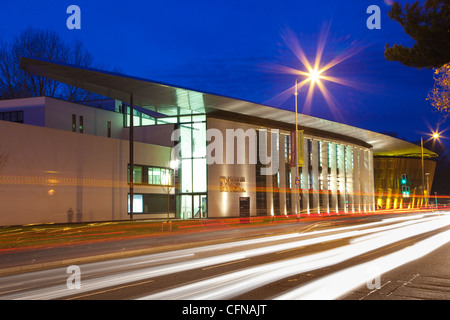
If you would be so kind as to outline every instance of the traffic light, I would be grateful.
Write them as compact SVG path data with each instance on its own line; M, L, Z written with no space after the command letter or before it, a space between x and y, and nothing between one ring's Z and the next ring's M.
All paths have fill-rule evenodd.
M402 193L403 197L409 197L410 195L410 187L405 185L403 185L402 188Z
M401 176L400 183L401 181L401 185L407 185L408 183L408 178L406 174L402 174Z
M400 181L402 192L403 197L409 197L410 195L410 191L409 180L407 174L402 174L401 177Z

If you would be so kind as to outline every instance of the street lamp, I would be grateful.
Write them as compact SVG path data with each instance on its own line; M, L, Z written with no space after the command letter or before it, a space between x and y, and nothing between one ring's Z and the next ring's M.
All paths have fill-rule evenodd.
M425 198L425 194L424 177L424 154L423 139L423 135L421 138L421 171L422 189L422 194L423 198ZM439 138L440 136L438 132L434 132L431 137L435 140ZM426 203L426 207L428 204L428 177L429 173L427 173L427 190Z
M295 156L296 176L296 180L299 179L299 168L298 164L299 158L298 160L299 149L298 151L299 146L298 127L298 80L306 76L308 77L302 83L309 81L311 82L311 85L319 81L321 72L316 69L310 69L309 72L304 75L297 77L295 81L295 90L294 94L295 98L295 140L296 152ZM297 215L300 209L300 203L299 199L300 193L300 184L296 184L297 186Z

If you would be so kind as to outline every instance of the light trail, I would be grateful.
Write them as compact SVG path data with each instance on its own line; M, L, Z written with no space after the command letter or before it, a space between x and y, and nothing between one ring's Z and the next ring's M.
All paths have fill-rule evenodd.
M409 262L413 261L426 255L437 249L450 241L450 231L446 231L419 242L413 245L370 262L365 263L349 268L343 270L317 280L275 298L277 300L331 300L338 299L353 290L373 280L376 275L369 271L376 270L379 272L378 276L394 269Z
M66 282L68 276L65 268L36 272L1 278L0 299L56 299L74 294L81 295L87 292L137 281L141 281L165 275L242 260L247 260L252 257L308 246L341 239L368 236L372 234L381 234L373 238L360 238L347 245L334 249L302 257L246 269L225 276L236 276L235 280L218 277L208 280L200 281L193 285L206 288L209 296L220 299L233 293L245 291L293 273L297 274L305 270L311 270L342 261L398 240L411 235L411 230L401 228L412 228L421 234L428 228L432 229L446 221L447 216L413 215L352 226L302 233L286 234L180 250L103 262L81 265L83 277L81 289L75 292L67 289ZM179 296L179 292L173 296L171 291L143 298L160 299L171 299ZM21 292L15 284L20 283L34 287L33 289ZM202 294L190 295L197 291L190 291L189 299L203 298ZM229 289L227 286L238 283L240 289ZM141 269L133 271L120 271L129 267ZM45 283L44 288L37 289L40 280ZM108 272L116 272L116 274L104 276ZM256 248L245 248L245 246L260 246ZM283 243L269 244L274 241Z
M178 300L185 300L189 299L196 300L228 299L270 283L287 277L305 272L330 266L347 260L398 241L441 228L450 225L450 217L446 216L431 220L427 219L426 221L415 224L403 226L374 239L359 242L303 257L291 259L284 261L271 263L264 265L246 269L172 289L143 297L140 299L157 300L169 299Z

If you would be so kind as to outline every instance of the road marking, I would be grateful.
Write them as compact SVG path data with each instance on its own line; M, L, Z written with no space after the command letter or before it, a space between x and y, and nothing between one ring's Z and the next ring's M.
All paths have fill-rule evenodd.
M242 259L240 260L230 262L217 265L215 265L208 267L202 268L202 270L206 270L210 269L224 266L237 263L247 261L251 259Z
M118 287L95 292L86 294L84 295L74 297L65 299L66 300L72 300L86 297L96 295L105 293L113 291L135 286L142 285L148 283L154 282L154 280L149 280L145 281L133 284L127 285L122 286Z

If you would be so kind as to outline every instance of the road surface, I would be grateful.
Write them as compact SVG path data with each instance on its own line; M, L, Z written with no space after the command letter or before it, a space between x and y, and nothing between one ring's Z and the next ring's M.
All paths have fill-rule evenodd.
M293 226L287 231L244 239L228 240L224 242L124 258L49 269L0 277L0 300L22 299L31 300L65 299L98 300L232 300L360 299L450 299L450 276L448 272L450 232L450 212L432 212L411 215L354 219L343 225L330 221L318 222L301 228ZM420 294L411 294L419 288Z

